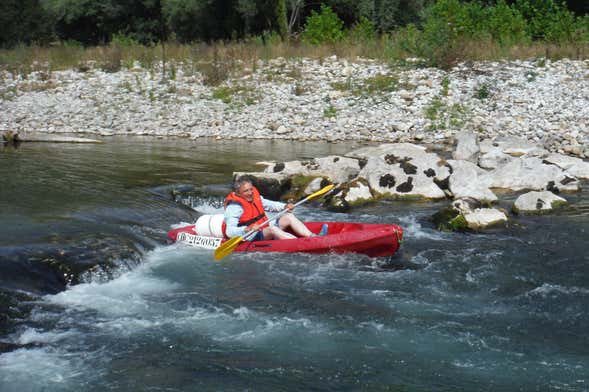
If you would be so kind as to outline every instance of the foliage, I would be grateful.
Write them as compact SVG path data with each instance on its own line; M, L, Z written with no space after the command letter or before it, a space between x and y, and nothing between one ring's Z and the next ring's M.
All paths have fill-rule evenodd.
M52 21L42 8L39 0L2 0L2 5L0 8L0 47L13 47L20 43L29 44L35 43L40 44L46 44L52 39Z
M332 118L336 117L337 113L337 109L334 106L330 105L329 106L325 108L323 114L325 118Z
M504 45L524 42L528 40L529 36L527 30L527 23L523 16L517 9L506 4L504 0L499 0L494 7L489 7L483 11L482 18L485 22L481 29L486 32L491 38Z
M374 23L366 17L362 16L352 27L350 30L349 35L352 42L361 43L366 43L372 41L376 38L376 32Z
M343 23L330 7L326 6L322 6L319 13L312 11L311 16L307 19L304 30L302 34L303 40L314 45L326 43L330 43L332 44L341 40L344 36Z
M71 60L82 65L80 45L85 47L110 43L125 50L121 59L124 66L136 60L148 68L160 61L163 51L150 50L155 42L170 41L166 46L176 43L216 43L222 45L229 40L237 44L255 42L258 46L248 60L288 54L298 56L306 50L316 57L323 57L332 53L351 58L357 56L383 58L392 61L418 57L425 64L448 68L471 55L478 49L479 58L497 57L522 48L531 48L537 41L550 47L542 55L555 58L569 56L584 57L589 43L589 15L583 15L589 8L568 0L569 8L559 0L324 0L317 1L303 0L3 0L0 15L0 47L19 49L19 44L59 48L57 63L64 64ZM205 73L212 75L212 85L222 81L231 67L218 63ZM101 52L99 61L108 69L116 69L117 56L114 51L107 56ZM284 41L293 33L294 45ZM24 73L26 67L18 66Z
M567 10L565 6L561 5L553 0L516 0L515 7L523 16L527 21L527 27L529 33L533 39L547 39L551 41L560 41L566 39L570 39L576 23L573 13Z
M55 27L58 37L62 39L73 39L87 45L93 45L109 42L113 34L120 33L140 42L145 43L156 41L162 38L160 22L161 16L161 10L160 1L154 0L105 0L101 1L85 0L42 0L43 7L55 22Z
M477 88L475 93L475 97L480 100L483 100L488 98L490 94L489 87L486 83L483 83Z

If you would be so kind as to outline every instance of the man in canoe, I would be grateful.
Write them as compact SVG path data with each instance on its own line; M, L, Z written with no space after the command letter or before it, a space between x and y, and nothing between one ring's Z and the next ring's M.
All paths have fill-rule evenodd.
M316 235L309 230L294 214L290 213L285 214L276 221L272 221L267 225L260 229L260 227L268 218L265 213L267 211L272 212L276 212L287 209L291 212L295 205L289 203L285 203L268 200L262 197L257 189L249 180L241 179L234 182L233 191L225 198L224 205L225 210L224 214L225 233L229 238L242 236L247 232L251 230L259 230L251 240L290 239L301 237L311 237ZM290 229L295 235L284 230Z

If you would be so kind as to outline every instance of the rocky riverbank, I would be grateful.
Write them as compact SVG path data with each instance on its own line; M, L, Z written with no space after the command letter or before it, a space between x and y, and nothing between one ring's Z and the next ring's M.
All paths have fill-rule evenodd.
M581 182L589 180L589 163L579 158L551 152L524 139L511 137L479 140L475 133L464 132L457 135L457 147L447 159L419 145L408 143L391 143L357 149L342 156L327 156L304 161L267 162L264 172L234 173L235 178L248 178L266 195L286 199L311 194L330 182L338 185L328 199L328 209L345 212L353 207L383 199L424 199L428 200L451 199L452 203L446 210L433 217L439 229L461 230L466 229L477 230L508 221L509 211L494 208L493 204L499 201L498 192L523 192L512 205L513 214L543 214L568 203L566 199L555 194L580 191Z
M176 64L166 81L162 82L160 74L137 66L114 73L106 73L96 69L80 72L75 70L34 72L26 76L0 71L0 129L17 132L76 133L107 136L116 134L190 137L245 138L272 138L302 140L361 140L385 142L452 143L457 133L466 130L475 132L481 139L510 136L517 136L528 140L551 152L559 152L584 158L589 156L589 61L545 60L461 64L449 71L414 66L392 67L369 60L347 61L332 57L322 61L306 59L277 59L241 67L240 71L220 86L213 87L203 84L203 75L186 66Z

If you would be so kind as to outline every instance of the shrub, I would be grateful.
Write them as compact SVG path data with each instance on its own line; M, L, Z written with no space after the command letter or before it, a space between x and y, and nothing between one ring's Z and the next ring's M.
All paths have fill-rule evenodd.
M575 18L574 14L567 9L566 5L558 3L553 0L516 0L515 7L527 21L528 33L533 39L545 39L552 42L572 41L575 37L575 31L581 27L582 23L581 18Z
M322 5L319 13L312 11L311 14L306 21L304 30L302 34L303 41L316 45L327 43L333 44L343 39L344 38L343 23L330 7Z
M516 9L506 4L504 0L499 0L495 6L487 8L482 18L485 22L485 29L493 39L502 45L508 45L528 41L527 23L522 14Z
M483 100L488 98L490 94L489 88L487 84L486 83L482 83L477 89L475 93L475 97L480 100Z
M337 113L337 109L334 106L330 105L326 108L325 108L323 113L324 117L329 118L331 118L336 117Z
M129 47L138 46L139 42L132 38L122 33L117 33L112 35L111 45L122 47Z
M369 42L375 39L376 35L376 31L374 23L367 18L363 16L352 26L349 32L349 35L352 42L360 43L364 43Z

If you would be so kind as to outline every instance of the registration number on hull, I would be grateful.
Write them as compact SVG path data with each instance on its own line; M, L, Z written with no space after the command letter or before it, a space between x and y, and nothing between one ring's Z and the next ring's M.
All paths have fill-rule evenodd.
M222 243L222 238L211 237L195 235L188 233L182 232L178 234L177 241L194 246L203 248L208 249L215 249Z

